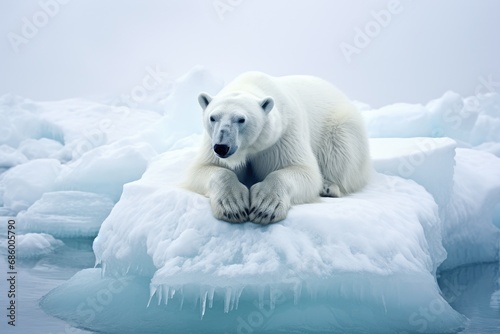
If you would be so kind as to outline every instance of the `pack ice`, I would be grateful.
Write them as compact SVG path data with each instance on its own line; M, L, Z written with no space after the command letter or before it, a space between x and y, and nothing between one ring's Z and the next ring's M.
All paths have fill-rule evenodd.
M371 183L361 192L339 199L324 198L317 203L294 206L286 220L266 227L249 223L234 225L213 219L208 199L178 187L196 151L202 129L196 97L201 90L215 94L222 84L199 66L176 81L168 98L143 102L144 109L81 100L37 103L9 95L0 98L0 124L8 130L0 143L0 191L3 215L16 216L27 241L39 242L31 248L39 255L58 246L58 238L97 235L93 246L99 268L83 270L40 300L45 311L78 327L98 332L121 333L183 332L244 333L340 332L401 333L405 332L452 333L461 329L467 320L446 302L435 279L439 271L477 262L498 261L500 214L500 96L494 92L466 98L450 91L425 105L395 104L374 110L360 103L370 136L374 170Z

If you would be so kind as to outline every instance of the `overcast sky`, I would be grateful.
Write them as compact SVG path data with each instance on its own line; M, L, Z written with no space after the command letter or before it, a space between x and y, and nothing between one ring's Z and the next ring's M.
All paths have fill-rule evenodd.
M451 89L465 96L473 95L482 78L490 78L495 82L500 82L500 1L493 0L397 1L267 0L195 0L191 1L169 0L132 1L72 0L0 0L0 94L11 92L36 100L52 100L73 97L119 96L141 81L148 67L156 66L173 77L181 75L196 65L203 65L215 75L227 81L246 70L261 70L273 75L310 74L322 77L334 83L352 98L376 107L395 102L425 103Z

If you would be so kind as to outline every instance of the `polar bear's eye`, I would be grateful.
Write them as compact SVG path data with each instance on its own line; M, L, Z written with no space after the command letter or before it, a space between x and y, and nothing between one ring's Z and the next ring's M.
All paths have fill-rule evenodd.
M238 123L242 124L245 123L245 119L243 118L239 118L238 121Z
M216 121L215 120L213 116L210 116L209 120L212 122Z

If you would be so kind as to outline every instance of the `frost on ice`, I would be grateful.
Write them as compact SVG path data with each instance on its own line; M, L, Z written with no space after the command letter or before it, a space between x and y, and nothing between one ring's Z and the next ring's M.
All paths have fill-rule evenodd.
M18 234L16 240L17 238L17 252L16 256L21 259L30 259L39 258L45 255L49 254L53 252L58 248L65 244L60 240L56 239L51 235L43 233L28 233L26 234ZM2 254L6 256L8 254L3 250L7 249L7 244L6 240L2 240L1 244L2 248Z
M57 237L88 237L95 236L99 230L102 222L108 215L114 204L112 200L106 196L92 193L77 191L54 191L46 193L25 211L18 214L19 224L19 230L23 230L42 233L50 233Z
M142 109L77 100L37 103L13 96L0 97L0 124L8 129L0 140L0 195L3 215L16 216L30 252L36 255L57 248L57 238L96 236L94 250L99 268L83 270L41 299L44 310L78 327L103 332L174 332L210 330L214 332L402 332L456 332L466 320L445 301L436 280L438 271L476 262L497 261L500 218L500 134L499 95L495 93L465 98L451 91L425 105L395 104L375 110L358 102L367 123L374 167L373 180L363 191L341 199L324 198L318 203L294 206L286 220L270 226L230 224L213 219L208 199L178 187L196 151L202 128L196 97L200 90L215 94L222 84L199 66L173 84L170 96L141 104ZM107 302L98 312L88 307L88 297ZM491 305L498 305L498 295L492 296Z

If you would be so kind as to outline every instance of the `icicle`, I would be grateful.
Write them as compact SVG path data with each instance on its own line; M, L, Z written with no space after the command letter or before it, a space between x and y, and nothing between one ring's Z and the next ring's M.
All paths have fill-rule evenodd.
M270 305L270 310L274 310L275 309L275 305L277 296L277 294L274 287L272 286L269 287Z
M238 287L235 296L236 294L235 306L236 311L238 308L240 298L243 291L244 287Z
M261 311L264 307L264 293L265 287L260 285L258 293L259 303L259 308Z
M106 269L106 263L104 262L102 262L101 275L101 277L105 277Z
M385 297L386 296L382 295L382 300L385 312L387 315L387 309L386 304Z
M230 311L233 311L235 307L236 297L237 293L237 289L236 287L232 289L235 291L232 292L230 306Z
M210 309L212 308L213 304L214 296L215 292L215 288L213 287L211 287L208 292L208 299L209 305L208 305Z
M180 291L181 299L180 306L180 310L182 310L184 302L184 298L183 287L181 287Z
M231 287L227 287L226 290L224 302L224 313L228 313L229 311L232 294L232 289Z
M175 295L176 291L173 287L170 291L170 299L173 299L174 295Z
M200 298L201 314L201 319L203 319L204 314L205 314L207 298L208 295L208 291L206 290L202 291L201 292Z
M297 305L300 297L301 296L302 284L303 283L299 282L294 285L294 305Z
M94 268L98 268L96 267L101 264L101 259L97 257L96 258Z
M150 285L150 296L149 300L147 304L147 307L149 307L153 296L155 295L157 288L157 287L151 284Z
M310 297L312 300L316 300L317 298L317 296L318 288L316 283L310 282L307 286L308 292L309 290ZM338 292L341 294L341 291Z
M130 270L130 265L129 265L126 270L125 273L126 276L129 272Z
M166 305L168 305L168 301L170 297L169 292L170 294L170 289L168 285L163 285L162 291L164 303Z
M159 285L158 288L158 301L157 305L160 305L163 297L163 285Z

